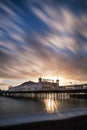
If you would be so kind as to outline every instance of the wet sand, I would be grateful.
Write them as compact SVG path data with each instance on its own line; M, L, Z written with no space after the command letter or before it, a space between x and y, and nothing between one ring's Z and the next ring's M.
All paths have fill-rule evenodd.
M87 115L83 116L74 117L69 119L59 120L45 121L40 121L32 123L16 124L18 125L6 126L0 127L0 130L3 129L3 130L7 130L11 129L12 130L21 129L36 130L87 130Z

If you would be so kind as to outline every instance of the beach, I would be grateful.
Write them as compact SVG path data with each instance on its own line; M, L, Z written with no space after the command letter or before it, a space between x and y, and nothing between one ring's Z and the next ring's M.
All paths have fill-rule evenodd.
M22 129L35 130L87 130L87 115L83 116L80 116L67 119L57 120L40 121L31 123L25 123L6 126L0 127L0 130L2 129L3 130L13 129L12 130L18 129Z

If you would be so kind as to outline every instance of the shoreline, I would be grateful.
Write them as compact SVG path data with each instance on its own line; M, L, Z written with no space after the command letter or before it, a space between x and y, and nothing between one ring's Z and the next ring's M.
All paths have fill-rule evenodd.
M31 123L33 122L26 123L22 123L13 125L5 126L0 127L0 129L4 129L6 130L10 129L15 130L16 128L21 129L37 130L87 130L87 115L80 115L82 116L72 117L67 119L57 120L53 120L41 121L35 122Z

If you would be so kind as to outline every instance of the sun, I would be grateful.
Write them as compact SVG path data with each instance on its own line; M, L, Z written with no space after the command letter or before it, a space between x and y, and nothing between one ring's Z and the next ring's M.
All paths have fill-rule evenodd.
M65 76L61 75L57 74L59 75L53 73L53 76L52 73L44 73L42 76L43 79L49 79L54 80L55 83L57 79L58 81L59 79L59 85L61 86L62 85L66 85L68 81L67 80Z
M46 79L51 79L55 81L58 79L58 80L62 82L64 79L62 76L45 76Z

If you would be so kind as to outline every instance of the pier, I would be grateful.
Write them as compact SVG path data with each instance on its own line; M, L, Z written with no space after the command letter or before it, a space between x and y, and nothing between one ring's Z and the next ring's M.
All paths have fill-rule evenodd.
M81 99L79 98L86 100L87 98L87 87L86 89L84 88L82 89L66 89L52 90L38 90L34 91L36 90L32 91L11 91L13 92L9 91L2 91L0 95L7 97L15 98L19 98L34 99L44 99L48 98L53 99L62 99L60 100L64 99L68 99L67 100L71 98L76 98Z

